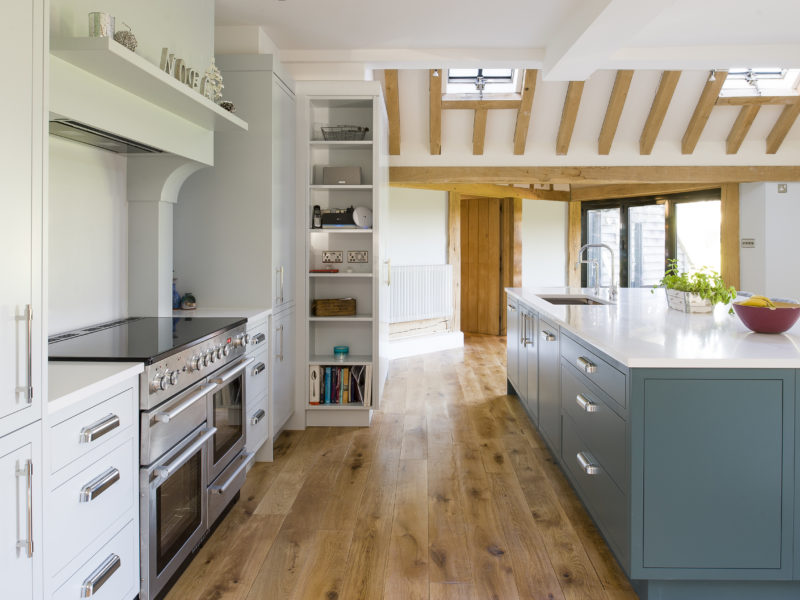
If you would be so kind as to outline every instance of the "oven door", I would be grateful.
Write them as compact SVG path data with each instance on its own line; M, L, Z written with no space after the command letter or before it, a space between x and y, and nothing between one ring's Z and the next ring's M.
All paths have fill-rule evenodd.
M218 430L213 438L209 452L209 483L213 482L217 477L233 460L243 450L245 441L245 426L246 410L245 401L246 369L255 359L247 358L213 376L208 380L218 386L208 396L208 407L207 412L209 425Z
M141 600L151 600L157 595L201 541L208 527L206 462L211 440L217 430L203 424L189 435L154 466L140 469L140 489L143 496L140 505L141 555Z

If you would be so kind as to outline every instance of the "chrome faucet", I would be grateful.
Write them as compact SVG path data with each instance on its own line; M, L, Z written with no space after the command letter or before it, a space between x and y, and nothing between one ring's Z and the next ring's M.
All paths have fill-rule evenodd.
M616 268L614 251L609 245L602 243L590 243L582 246L578 253L578 260L575 264L575 268L580 268L580 265L584 263L588 264L593 263L596 267L595 287L594 291L595 295L599 295L600 282L602 274L602 263L596 260L590 259L580 260L586 249L595 247L600 248L604 248L608 250L611 256L611 264L612 272L611 283L609 287L609 297L611 301L616 301L618 293L618 284L616 280Z

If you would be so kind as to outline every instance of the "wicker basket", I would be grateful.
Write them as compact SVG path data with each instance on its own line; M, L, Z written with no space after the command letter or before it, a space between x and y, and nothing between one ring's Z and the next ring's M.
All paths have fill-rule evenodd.
M324 140L329 141L353 141L364 140L367 132L370 131L368 127L345 125L340 125L336 126L320 126Z
M342 316L352 316L356 314L356 302L355 298L341 298L339 299L321 299L313 300L312 305L312 315L321 317Z

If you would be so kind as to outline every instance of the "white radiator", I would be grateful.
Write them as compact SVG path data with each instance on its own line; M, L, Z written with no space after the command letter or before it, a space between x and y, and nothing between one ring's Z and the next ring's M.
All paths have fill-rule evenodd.
M452 265L401 265L391 267L390 305L390 322L395 323L438 318L451 318L453 311L452 282Z

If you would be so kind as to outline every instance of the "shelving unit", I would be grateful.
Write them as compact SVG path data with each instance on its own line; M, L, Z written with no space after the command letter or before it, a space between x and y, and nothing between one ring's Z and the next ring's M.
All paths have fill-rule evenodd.
M381 221L385 216L386 185L388 178L386 162L380 154L386 152L385 110L379 85L369 81L346 94L341 93L341 84L307 84L312 90L305 97L305 124L300 126L301 141L306 145L304 174L306 190L301 216L298 212L298 222L305 236L306 281L303 314L307 334L303 340L306 346L305 390L306 425L320 425L369 426L373 409L378 408L382 386L380 364L382 331L389 328L384 322L389 312L381 309L388 295L380 236ZM360 366L369 367L371 380L371 403L310 404L311 390L310 372L318 369ZM373 215L373 227L369 229L343 228L312 229L310 225L315 204L323 210L363 206L370 209ZM313 299L355 298L357 313L351 316L316 316L311 312ZM365 140L323 140L320 127L327 125L358 125L370 128ZM356 185L323 185L322 170L329 167L360 167L361 183ZM344 263L321 263L322 251L341 251ZM347 251L368 251L367 263L347 263ZM333 347L337 345L348 345L350 352L343 362L333 356ZM340 273L309 273L310 269L339 268ZM319 386L324 377L312 384Z

